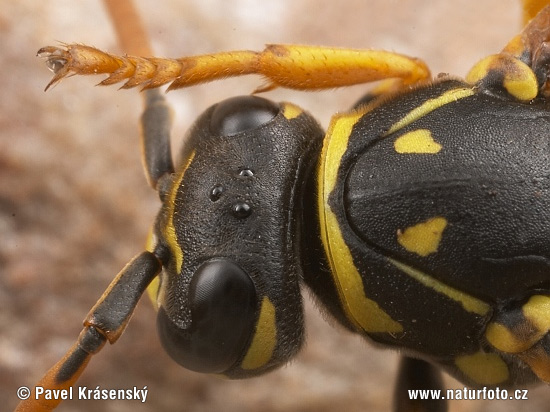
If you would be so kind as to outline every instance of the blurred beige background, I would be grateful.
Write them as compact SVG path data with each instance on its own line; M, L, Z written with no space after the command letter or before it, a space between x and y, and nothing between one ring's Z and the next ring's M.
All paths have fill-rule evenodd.
M52 75L35 55L37 48L60 41L85 43L120 53L111 25L99 1L41 0L0 1L1 78L0 141L0 404L3 411L15 407L17 387L32 384L65 352L80 332L83 317L126 261L143 249L145 236L159 205L156 194L147 187L141 168L137 123L141 105L136 91L118 91L114 88L93 88L100 78L72 78L46 93L42 91ZM296 43L388 49L424 58L435 72L449 72L461 76L481 57L499 50L520 28L519 2L514 0L454 1L404 0L343 0L330 2L315 0L175 0L154 2L137 1L158 55L176 56L232 49L261 49L265 43ZM94 388L149 388L146 404L135 401L70 401L63 404L60 411L194 411L337 411L390 411L397 355L372 348L363 340L325 322L307 298L307 346L294 362L263 378L234 383L189 372L172 362L160 347L156 335L155 314L148 301L141 302L125 334L115 346L108 346L93 360L78 384ZM207 106L229 96L250 93L262 80L250 76L170 93L169 98L175 108L174 147L178 147L186 128ZM348 108L367 89L363 86L314 94L279 90L266 94L274 100L292 100L314 113L326 128L332 113ZM450 411L546 411L550 402L550 388L543 387L529 391L530 401L465 401L452 403ZM462 388L462 384L449 380L449 387Z

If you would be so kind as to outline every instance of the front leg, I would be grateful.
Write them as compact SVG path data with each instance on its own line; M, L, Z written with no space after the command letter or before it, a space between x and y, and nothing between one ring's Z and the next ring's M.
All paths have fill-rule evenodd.
M114 344L123 332L141 296L151 281L160 273L161 263L152 252L143 252L130 261L112 282L102 296L90 311L84 322L84 327L75 344L71 347L63 358L47 371L43 378L35 385L31 395L28 399L20 402L14 412L46 412L55 409L62 399L45 399L36 394L36 387L42 387L45 391L58 390L67 390L73 385L84 370L92 356L101 350L107 340Z
M400 361L397 382L395 387L393 408L394 412L445 412L449 409L446 401L437 397L436 393L442 394L443 390L443 381L441 371L436 367L422 360L403 356ZM433 397L429 399L422 399L419 394L418 399L411 397L411 390L417 393L434 393Z
M167 183L171 182L171 176L174 170L171 152L170 140L171 122L171 111L163 94L158 90L146 90L144 93L144 109L141 119L141 142L144 168L148 182L154 189L158 191L161 199L164 197L168 185L162 184L158 184L161 179Z
M110 75L99 84L108 85L126 80L123 89L139 86L146 88L155 88L170 82L169 90L190 86L224 78L256 73L266 78L266 84L254 92L261 92L280 87L302 90L319 90L353 85L391 78L403 79L404 84L413 84L429 79L430 73L425 63L418 59L391 52L380 50L364 50L295 45L269 45L262 51L233 51L171 59L148 57L120 56L110 54L88 46L72 44L63 47L46 46L38 51L38 55L47 59L47 64L55 74L46 89L69 75L99 74L104 73Z

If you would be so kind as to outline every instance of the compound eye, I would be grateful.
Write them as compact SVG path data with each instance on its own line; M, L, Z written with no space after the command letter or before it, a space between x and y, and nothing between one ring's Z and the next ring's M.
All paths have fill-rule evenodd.
M159 308L157 325L161 341L168 354L177 362L188 369L205 373L222 373L228 370L243 356L255 327L257 300L256 291L252 280L239 266L228 260L219 259L206 262L197 269L190 283L189 298L192 320L190 328L182 329L172 322L163 307Z
M269 100L255 96L242 96L228 99L216 105L212 113L211 122L211 131L219 136L232 136L247 131L256 129L268 123L279 113L280 109L277 104Z

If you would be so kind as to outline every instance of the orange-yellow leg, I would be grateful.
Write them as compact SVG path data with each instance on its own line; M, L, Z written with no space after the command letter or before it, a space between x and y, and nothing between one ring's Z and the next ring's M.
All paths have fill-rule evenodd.
M262 75L268 82L264 85L255 92L267 91L277 87L305 90L327 89L369 82L389 78L401 78L405 84L411 84L430 78L429 68L421 60L390 52L374 50L360 50L291 45L269 45L262 52L246 51L235 51L171 59L148 57L116 56L88 46L73 44L62 47L45 47L39 50L38 54L47 58L48 66L56 73L47 88L56 83L66 76L77 74L109 74L109 77L99 84L111 84L126 80L124 88L139 86L146 88L153 88L171 82L169 89L176 89L228 77L250 74Z
M523 23L526 24L533 18L546 6L550 4L550 0L522 0L523 19Z
M84 323L84 327L76 342L61 360L57 362L31 390L30 397L20 402L14 412L48 412L56 408L61 401L67 397L67 393L86 367L91 357L102 349L106 341L112 343L116 342L125 329L128 322L138 301L153 278L157 276L161 269L161 264L155 255L150 252L143 252L130 261L112 282L102 296L90 311Z
M73 345L62 359L56 363L32 389L29 398L20 402L14 412L46 412L54 410L64 399L69 398L68 394L71 387L77 380L86 367L92 355L98 352L105 344L106 338L93 327L87 327L81 333L77 342Z
M103 0L104 7L106 8L110 17L117 35L119 46L127 53L137 55L151 55L151 47L147 32L138 12L132 0Z

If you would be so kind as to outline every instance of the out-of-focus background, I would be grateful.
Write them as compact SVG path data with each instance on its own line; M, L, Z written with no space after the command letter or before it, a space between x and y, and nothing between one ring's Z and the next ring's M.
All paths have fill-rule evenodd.
M156 194L147 186L141 167L137 125L141 101L136 90L93 87L101 78L70 78L46 93L42 91L52 75L35 55L39 47L64 42L78 42L121 53L110 22L98 0L41 0L2 1L0 9L0 106L0 403L2 410L11 410L17 402L16 388L34 383L68 348L80 332L82 319L126 261L143 249L144 239L159 205ZM479 58L497 51L520 29L519 0L501 0L436 2L423 0L343 0L330 2L315 0L167 0L158 2L136 1L146 23L157 55L176 56L236 49L261 49L265 43L296 43L386 49L424 58L435 74L447 71L461 77ZM294 362L263 378L233 382L188 372L171 361L161 348L156 335L155 314L146 298L140 303L126 332L115 346L108 346L93 359L78 384L92 388L149 388L147 401L66 401L60 411L242 411L389 411L398 355L373 348L360 338L326 322L306 297L307 345ZM249 93L262 82L258 77L244 77L167 94L175 109L174 150L194 118L210 105L226 97ZM274 100L292 100L314 113L326 128L332 113L347 109L366 89L365 85L336 91L309 93L278 90L266 94ZM463 401L451 403L451 411L548 411L550 387L529 390L529 401ZM461 383L448 379L449 388L463 388Z

